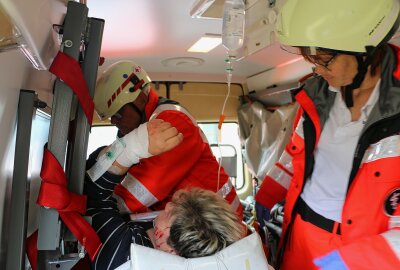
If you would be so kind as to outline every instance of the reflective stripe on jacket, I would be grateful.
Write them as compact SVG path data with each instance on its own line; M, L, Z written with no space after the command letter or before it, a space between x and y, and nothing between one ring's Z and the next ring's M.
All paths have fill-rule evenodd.
M116 187L115 193L122 198L131 212L142 212L147 211L150 206L154 210L162 210L175 191L183 188L198 187L217 192L225 198L240 215L242 214L242 208L238 197L235 190L223 169L221 168L218 185L218 163L213 154L204 136L193 117L182 107L175 103L159 104L157 94L152 90L149 97L149 103L146 107L146 115L147 119L154 118L162 119L170 123L183 135L183 142L171 150L160 155L140 160L140 163L131 167L126 177L122 183Z

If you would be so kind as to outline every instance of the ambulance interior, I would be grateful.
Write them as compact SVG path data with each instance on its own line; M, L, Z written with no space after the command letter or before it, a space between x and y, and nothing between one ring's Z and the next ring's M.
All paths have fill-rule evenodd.
M38 258L46 269L71 269L80 254L69 257L63 246L64 242L77 241L60 223L57 211L38 206L36 202L41 181L40 174L45 143L55 151L68 168L76 167L68 173L68 179L82 178L86 157L98 147L113 142L117 131L109 122L102 122L94 112L91 127L76 97L66 93L64 83L48 70L60 50L84 62L83 68L90 92L94 90L96 77L110 65L120 60L132 60L140 64L150 76L153 88L160 95L179 102L191 112L206 135L215 155L228 173L245 209L245 222L252 226L254 219L254 194L269 167L278 159L289 136L296 106L290 93L299 86L302 79L311 73L311 65L303 60L301 56L284 51L276 42L274 28L280 9L286 0L246 0L244 42L233 58L228 57L227 50L221 43L223 6L225 0L121 0L117 1L95 0L70 1L66 0L0 0L0 124L0 153L0 269L31 269L25 255L26 237L39 229L39 243L45 251ZM189 52L189 48L202 37L217 39L217 45L207 52ZM76 140L68 143L68 122L73 121ZM67 184L75 193L83 192L80 182ZM400 35L396 35L392 42L400 45ZM219 123L222 113L225 121ZM232 75L228 85L229 71ZM92 54L84 54L85 49Z

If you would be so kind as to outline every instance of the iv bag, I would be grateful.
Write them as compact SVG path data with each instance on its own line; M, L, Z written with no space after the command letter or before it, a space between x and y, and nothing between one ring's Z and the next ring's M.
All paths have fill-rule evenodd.
M224 6L223 13L222 36L222 44L229 52L234 51L240 49L243 45L244 38L245 16L245 5L244 0L226 0Z

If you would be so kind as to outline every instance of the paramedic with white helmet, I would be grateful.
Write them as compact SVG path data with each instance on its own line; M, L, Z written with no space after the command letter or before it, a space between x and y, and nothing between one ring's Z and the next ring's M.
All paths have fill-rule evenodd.
M295 98L301 107L295 120L296 124L291 140L277 164L267 174L256 196L257 202L269 210L277 202L285 199L283 230L280 246L281 256L280 270L303 269L386 269L400 269L400 62L400 48L387 43L399 27L399 0L287 0L281 11L277 25L277 34L280 42L286 50L297 50L306 60L314 65L314 77L305 82L304 86L295 93Z
M126 149L134 149L138 151L146 145L147 137L143 128L150 119L160 119L171 124L177 131L183 135L183 141L176 147L160 155L151 157L141 154L140 162L136 165L131 166L138 162L137 157L131 157L128 150L118 156L116 160L120 167L114 166L115 174L129 166L129 171L121 184L117 185L114 191L123 201L122 205L129 212L146 212L150 210L162 210L177 190L188 187L199 187L216 192L226 199L241 218L242 210L240 202L235 190L223 169L218 170L219 165L201 131L193 117L181 106L177 102L160 97L150 86L150 78L141 66L131 61L120 61L110 66L100 77L97 83L94 99L96 111L102 120L109 119L118 129L118 135L126 146ZM88 171L92 179L97 179L102 175L94 168ZM129 139L133 133L137 132L139 136L134 139Z

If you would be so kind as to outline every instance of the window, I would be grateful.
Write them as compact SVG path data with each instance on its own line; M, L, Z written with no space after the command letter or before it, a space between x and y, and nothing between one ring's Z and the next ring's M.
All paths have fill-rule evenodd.
M116 139L116 137L118 129L114 126L107 125L109 126L93 126L90 133L89 138L87 153L87 157L94 151L98 148L102 146L109 145Z
M239 128L237 123L224 123L222 126L220 135L218 131L218 123L199 123L199 126L206 136L214 155L218 160L222 155L222 165L229 176L236 189L242 188L244 184L243 167L240 142L238 131ZM117 129L115 126L93 126L89 137L88 150L88 155L98 148L98 147L111 144L116 139ZM220 142L218 147L218 137L220 137Z
M241 189L244 185L244 174L242 158L240 141L239 136L239 127L237 123L230 122L232 123L225 123L222 125L220 135L218 129L218 123L199 123L200 128L202 129L205 134L213 152L214 156L219 160L222 155L222 165L229 176L236 189ZM219 148L218 145L218 140L219 142Z

